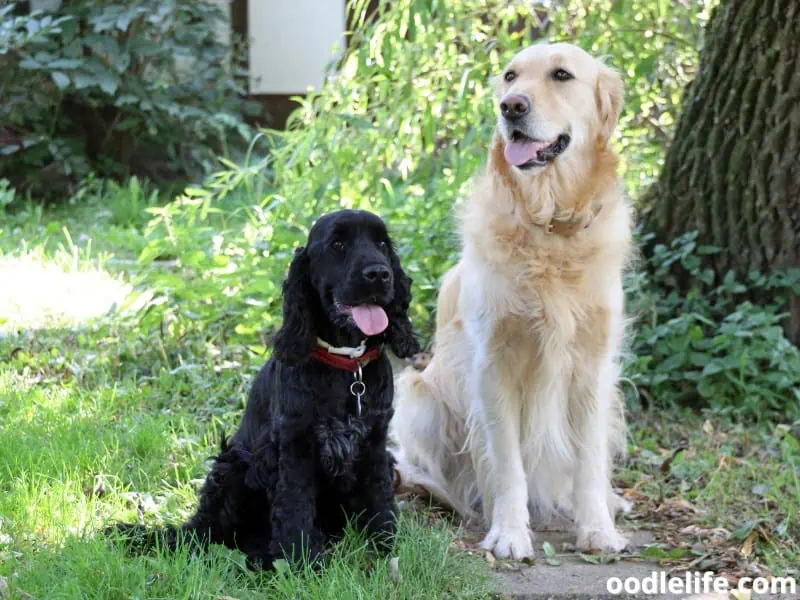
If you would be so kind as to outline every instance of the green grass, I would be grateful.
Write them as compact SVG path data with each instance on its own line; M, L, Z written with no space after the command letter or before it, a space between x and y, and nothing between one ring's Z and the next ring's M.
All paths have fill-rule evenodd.
M336 549L328 567L320 572L301 568L275 575L252 574L244 568L241 554L215 547L207 557L192 557L185 553L131 558L97 532L115 519L134 521L140 504L145 521L154 524L186 518L194 505L196 488L205 471L204 458L211 454L219 436L212 420L199 418L185 407L165 405L164 400L177 390L168 385L143 390L129 381L110 387L28 379L13 366L1 368L0 384L0 575L7 577L18 598L25 592L39 598L253 598L257 597L292 598L430 598L479 596L485 587L481 574L465 556L451 553L449 547L454 531L445 525L430 525L421 515L403 513L396 549L401 575L397 582L391 578L387 558L377 558L367 551L367 544L353 532Z
M213 296L219 288L202 288L215 273L195 266L189 261L199 244L177 249L177 262L166 267L135 260L150 240L145 218L119 210L115 219L105 196L92 196L52 210L28 206L6 220L0 244L0 263L43 269L53 310L33 320L10 301L0 304L0 577L7 578L12 598L337 598L486 597L490 586L486 562L455 549L456 526L415 508L404 508L395 554L399 557L400 579L392 579L387 559L375 557L356 533L349 534L320 572L300 567L273 575L247 572L241 554L217 547L204 557L176 554L132 558L98 533L112 521L141 519L153 525L185 519L195 506L196 493L223 432L231 432L239 422L248 384L263 361L263 341L236 307L245 304L256 312L276 302L278 291L274 284L261 306L257 296ZM630 459L617 473L617 483L637 504L625 527L652 529L660 549L647 552L666 563L727 571L732 560L760 564L776 575L793 574L800 559L800 424L761 423L748 428L723 417L675 408L635 407L630 416ZM110 312L90 321L58 309L62 300L96 296L90 281L118 281L144 303L109 305ZM180 234L189 242L253 228L252 215L235 195L194 237L188 229ZM159 293L170 296L170 309L160 312ZM69 278L87 274L95 278L71 286ZM181 307L180 294L192 291L192 304ZM711 542L708 531L723 528L727 532ZM282 261L284 257L268 257L249 266ZM12 301L19 289L0 284ZM209 264L226 269L229 263L213 261ZM270 276L284 268L272 264ZM245 270L240 280L254 279Z
M790 425L749 427L722 419L706 418L688 410L674 409L638 415L631 427L631 454L626 465L617 472L618 483L637 504L631 523L653 530L664 549L683 550L675 553L677 564L699 564L708 570L726 570L731 559L759 562L775 575L799 574L800 552L800 422ZM718 530L716 539L711 544L709 530Z
M353 532L336 550L329 566L320 572L300 568L274 576L247 573L240 554L216 547L205 559L182 554L132 558L97 533L113 520L135 521L139 505L145 522L153 524L187 518L195 503L197 487L206 470L205 461L219 441L221 423L231 427L239 407L232 409L230 417L215 417L213 410L193 410L216 400L203 396L218 389L197 387L189 400L181 376L144 381L132 377L112 384L101 376L85 385L63 377L50 363L54 354L45 349L41 355L19 354L0 369L0 573L9 579L13 590L40 598L247 598L264 597L288 598L461 597L480 596L485 584L480 571L466 556L450 553L449 545L455 531L444 524L430 525L421 514L403 513L396 551L400 567L400 581L392 580L386 558L378 559L366 550L366 542ZM62 332L41 334L54 342ZM229 392L239 391L238 381L231 381ZM31 360L42 360L34 375Z
M142 520L151 525L184 520L196 505L196 493L223 432L232 432L240 418L247 386L264 357L214 338L202 327L179 340L140 325L139 312L114 308L108 314L86 321L62 306L85 301L96 293L90 281L76 278L91 272L98 279L135 283L138 292L146 294L150 271L140 269L134 260L145 244L144 220L139 213L126 222L122 209L114 215L107 205L90 199L75 206L46 210L30 207L10 217L0 251L0 261L44 279L44 296L52 310L32 317L13 302L23 291L1 283L8 301L0 304L0 575L9 585L11 598L279 598L408 598L485 597L488 586L484 561L450 550L456 527L411 509L403 510L394 554L399 560L399 578L392 578L388 557L377 557L358 533L352 532L335 548L322 571L300 566L274 574L249 573L239 553L215 546L206 557L182 553L132 558L100 533L110 522Z

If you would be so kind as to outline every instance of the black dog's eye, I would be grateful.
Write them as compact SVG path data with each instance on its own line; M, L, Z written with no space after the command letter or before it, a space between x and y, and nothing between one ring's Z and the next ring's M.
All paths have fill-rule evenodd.
M575 77L570 73L563 69L556 69L552 74L553 79L560 81L567 81L572 79Z
M378 243L378 247L382 252L386 252L388 248L388 246L386 242L385 241L381 241Z
M517 75L515 71L511 70L509 70L504 74L504 78L506 82L510 82L516 79Z
M335 250L340 252L344 250L345 246L343 242L337 240L332 243L332 248Z

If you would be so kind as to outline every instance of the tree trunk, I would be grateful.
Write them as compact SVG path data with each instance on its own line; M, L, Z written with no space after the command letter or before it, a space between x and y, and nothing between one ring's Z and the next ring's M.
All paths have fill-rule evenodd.
M663 242L684 232L697 229L700 243L721 247L723 251L708 258L718 279L732 269L741 279L754 269L766 274L776 268L800 267L800 25L800 0L723 0L710 19L696 77L684 93L683 107L661 176L648 195L646 225ZM787 324L787 333L795 344L800 344L800 300L796 295L790 300L792 317Z

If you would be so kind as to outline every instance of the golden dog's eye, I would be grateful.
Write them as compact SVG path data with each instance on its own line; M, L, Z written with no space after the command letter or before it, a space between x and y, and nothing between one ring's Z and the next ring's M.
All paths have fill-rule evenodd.
M345 246L343 242L339 241L334 241L332 244L332 248L337 251L343 251Z
M560 81L567 81L572 79L575 77L570 73L563 69L556 69L552 74L553 79Z
M504 74L504 78L506 82L510 82L516 79L517 75L515 71L509 70Z

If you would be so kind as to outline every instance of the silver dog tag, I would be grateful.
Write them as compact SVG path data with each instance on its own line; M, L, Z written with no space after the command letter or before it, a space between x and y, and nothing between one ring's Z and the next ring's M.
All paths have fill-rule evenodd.
M366 385L363 383L361 366L359 364L358 370L354 374L354 381L350 387L351 394L356 397L357 405L356 404L357 412L357 416L361 417L361 397L366 393Z

